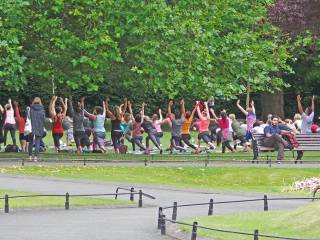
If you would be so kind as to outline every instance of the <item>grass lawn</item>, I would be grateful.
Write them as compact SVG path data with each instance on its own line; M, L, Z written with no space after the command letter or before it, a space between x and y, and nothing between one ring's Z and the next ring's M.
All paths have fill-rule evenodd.
M208 156L205 153L196 155L194 154L190 154L190 150L188 155L183 154L183 156L177 154L169 155L165 150L165 154L162 156L156 151L157 154L149 156L145 155L131 155L133 154L119 155L113 154L113 148L109 149L108 154L96 154L90 153L78 154L66 153L68 154L61 153L57 154L53 147L53 140L52 136L51 131L48 131L47 135L44 139L45 144L49 147L45 153L41 153L41 160L52 159L62 160L69 159L79 159L102 160L136 160L140 161L151 160L208 160L212 161L217 160L252 160L253 156L252 152L247 152L245 153L240 150L235 154L228 152L224 154L221 153L221 148L219 147L214 153L210 153ZM28 158L28 154L24 153L8 153L0 152L0 159L17 158ZM305 152L303 160L320 160L320 152L314 151ZM164 132L164 136L161 140L164 149L168 148L170 144L170 132ZM192 137L191 142L196 142L197 138L197 133L192 131ZM285 159L289 160L293 159L292 153L287 151ZM262 153L259 159L266 160L267 153ZM269 157L274 160L276 156L276 153L268 153ZM128 151L132 151L131 143L125 142L128 146ZM11 144L11 138L8 134L8 144ZM107 139L110 139L109 132L107 132ZM62 139L62 141L66 142L65 135ZM75 150L75 144L73 144L72 149ZM17 143L19 138L18 133L17 134ZM3 152L3 146L2 149Z
M19 198L9 199L9 203L10 209L15 208L21 208L44 207L64 207L65 201L65 197L33 197L31 198ZM70 204L70 208L77 206L97 206L118 205L122 205L127 204L125 205L133 204L130 201L118 200L104 198L92 197L70 197L69 200ZM0 196L5 196L6 193L10 196L33 195L39 194L40 193L14 191L10 190L0 189Z
M264 234L276 236L283 236L295 238L310 238L319 239L320 233L320 203L319 201L295 210L285 211L255 212L219 216L199 217L200 218L184 221L191 223L194 221L198 221L198 225L213 228L228 230L239 231L253 233L255 229L258 229L260 234ZM253 236L248 236L222 233L214 231L210 231L201 229L198 229L199 236L208 237L217 240L249 240L253 239ZM191 227L180 226L184 231L191 232ZM271 239L267 238L259 237L259 239Z
M155 167L101 166L97 167L91 166L78 167L70 166L35 166L33 167L10 167L0 168L0 173L33 175L36 176L48 176L75 179L82 179L100 181L111 181L131 183L138 183L167 186L172 186L184 188L207 189L211 189L233 191L246 191L266 193L283 193L285 188L289 186L295 181L311 177L319 177L320 173L319 169L313 168L301 168L297 169L279 168L260 168L250 167L246 168L226 167L204 168L206 167Z

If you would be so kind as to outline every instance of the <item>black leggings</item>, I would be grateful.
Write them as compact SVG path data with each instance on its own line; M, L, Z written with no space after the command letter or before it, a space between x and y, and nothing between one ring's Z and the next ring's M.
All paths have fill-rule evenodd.
M135 151L135 145L137 145L140 149L141 150L146 150L145 146L142 144L143 137L141 136L135 136L131 139L133 140L132 143L133 151Z
M195 150L197 150L197 148L194 144L190 143L191 136L189 135L191 134L182 134L181 137L184 143L188 146Z
M184 146L182 142L182 138L178 136L172 136L170 142L171 140L171 150L173 149L180 150L184 150Z
M149 129L147 138L151 140L156 147L160 150L161 150L161 148L159 144L158 143L156 135L157 134L156 130L150 130ZM146 147L149 148L149 140L147 141L146 139Z
M222 142L222 153L225 153L226 147L231 151L233 151L233 149L230 144L230 141L226 141Z
M117 151L121 143L120 141L122 136L122 135L121 131L118 131L112 130L111 134L111 138L114 148L115 151Z
M64 133L52 133L53 138L54 142L54 146L58 149L60 148L60 139L62 138L63 134Z
M15 135L16 127L14 124L5 124L4 127L4 145L6 145L7 141L7 134L9 130L10 132L10 134L12 139L13 145L16 145L16 139Z

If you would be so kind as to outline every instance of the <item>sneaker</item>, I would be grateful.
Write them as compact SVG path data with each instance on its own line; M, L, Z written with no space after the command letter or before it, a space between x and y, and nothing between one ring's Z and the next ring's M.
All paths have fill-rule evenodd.
M35 156L33 160L35 162L39 161L38 160L36 156Z
M31 156L29 156L29 161L33 161L33 157Z
M281 164L281 161L277 161L277 164Z

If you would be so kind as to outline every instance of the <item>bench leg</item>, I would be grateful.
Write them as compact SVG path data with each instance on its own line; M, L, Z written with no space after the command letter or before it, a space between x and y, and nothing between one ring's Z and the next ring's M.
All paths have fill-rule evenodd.
M297 151L297 157L295 161L295 165L300 159L300 163L302 163L303 151Z
M253 156L253 158L252 163L253 163L258 160L258 155L259 157L257 142L258 141L254 140L252 142Z

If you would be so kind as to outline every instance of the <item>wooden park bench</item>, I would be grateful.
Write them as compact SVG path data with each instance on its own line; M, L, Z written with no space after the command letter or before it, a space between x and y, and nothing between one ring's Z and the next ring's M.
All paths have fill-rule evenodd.
M293 157L294 159L294 152L297 151L320 151L320 134L297 134L296 137L297 141L299 145L298 148L291 149L285 148L285 151L292 151ZM253 162L258 160L259 154L259 153L264 152L271 152L275 151L275 149L270 147L267 147L263 146L263 144L264 134L255 134L254 132L253 137L252 145L253 151ZM301 162L302 155L297 159L295 161L296 164L298 160ZM269 161L269 156L267 153L267 161Z

